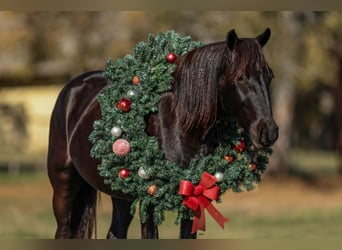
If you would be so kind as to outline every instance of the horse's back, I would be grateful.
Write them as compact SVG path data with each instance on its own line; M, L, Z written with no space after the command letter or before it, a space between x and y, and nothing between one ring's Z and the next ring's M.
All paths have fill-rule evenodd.
M93 113L93 119L100 118L100 112L96 98L99 93L108 85L110 81L102 75L102 71L93 71L82 74L70 81L61 91L58 97L54 108L52 114L50 122L49 150L48 155L48 167L50 168L54 167L55 158L65 158L60 160L66 162L71 161L70 148L70 143L74 134L78 129L81 123L93 123L93 121L84 119L83 117L91 112Z
M94 71L85 73L75 78L68 83L61 91L58 97L52 114L50 126L55 122L62 123L61 125L65 125L67 136L70 136L75 128L80 118L84 113L96 100L98 93L102 91L104 87L108 85L109 80L103 76L101 71Z

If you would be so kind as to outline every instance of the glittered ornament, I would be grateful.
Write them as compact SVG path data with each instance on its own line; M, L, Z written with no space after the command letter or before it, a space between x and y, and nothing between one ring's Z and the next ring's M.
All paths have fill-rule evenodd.
M234 161L234 157L230 155L225 155L224 158L227 162L229 164L233 162Z
M113 144L113 148L112 146L113 151L116 155L121 157L124 156L130 152L130 145L128 141L124 139L117 139Z
M118 108L124 112L128 112L130 110L131 106L131 102L130 100L126 98L123 98L119 100L117 104L117 108Z
M171 52L167 54L166 59L168 63L174 63L177 58L177 56L173 53Z
M134 90L130 90L127 92L127 96L130 97L134 97L136 95L136 91Z
M154 196L156 194L158 187L154 184L150 186L149 187L147 191L148 194L152 196Z
M215 177L217 182L222 182L224 177L223 173L219 172L217 172L214 174L214 178Z
M116 137L120 137L122 135L122 131L120 127L114 126L111 130L111 134Z
M249 169L253 171L255 171L257 168L256 164L252 163L249 164Z
M244 141L242 140L241 139L238 143L233 146L234 150L239 153L242 153L245 149L246 146Z
M146 171L143 167L141 167L138 169L138 173L139 177L141 177L143 179L149 179L150 178Z
M126 178L130 175L130 171L129 170L125 168L121 168L118 172L118 176L121 178Z
M132 83L136 85L139 84L140 80L138 76L134 76L132 80Z

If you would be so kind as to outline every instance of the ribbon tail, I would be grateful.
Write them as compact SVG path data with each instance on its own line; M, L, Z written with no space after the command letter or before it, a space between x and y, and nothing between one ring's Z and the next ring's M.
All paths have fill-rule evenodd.
M229 219L225 217L210 203L206 208L209 213L214 219L221 227L223 230L224 228L224 223L229 221Z
M195 212L195 215L192 226L192 230L191 233L193 234L197 232L199 230L205 231L206 230L205 219L205 214L204 207L201 203L200 205L200 209Z

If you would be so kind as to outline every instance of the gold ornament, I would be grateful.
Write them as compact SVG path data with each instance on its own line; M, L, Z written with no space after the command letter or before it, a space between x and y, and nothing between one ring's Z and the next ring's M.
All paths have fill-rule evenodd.
M230 155L225 155L224 158L227 162L229 164L233 162L234 161L234 157Z
M149 187L147 191L148 194L152 196L154 196L156 193L158 188L157 185L154 184L150 186Z
M255 171L257 168L256 164L252 163L249 164L249 169L253 171Z

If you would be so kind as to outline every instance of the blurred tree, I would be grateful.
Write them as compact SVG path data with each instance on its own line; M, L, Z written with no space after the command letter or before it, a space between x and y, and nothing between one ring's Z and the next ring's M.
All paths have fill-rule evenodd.
M336 77L336 86L334 90L334 105L335 103L334 110L335 108L334 124L336 127L336 131L335 136L336 140L335 145L337 150L338 160L338 172L341 176L342 172L342 15L338 12L333 12L325 19L325 23L328 31L332 35L330 43L329 42L330 47L330 51L332 55L336 60L337 64Z
M334 53L338 60L339 67L338 76L338 82L334 94L335 92L335 106L336 138L336 146L338 157L338 170L339 174L342 174L342 37L339 37L336 41L335 45L333 47Z
M1 11L0 14L0 80L11 77L15 78L18 80L25 78L29 73L28 65L30 53L28 49L28 45L27 41L30 35L28 30L25 24L25 14L20 13L16 13Z
M1 154L6 154L13 153L18 154L24 151L28 138L27 126L28 118L23 105L21 104L12 105L4 103L0 103L0 121L1 119L0 128L0 145L2 145L1 150Z
M78 12L74 13L68 12L33 12L26 15L26 23L30 30L31 37L30 41L31 63L35 74L46 76L47 75L51 76L68 73L71 76L87 70L86 64L89 53L97 51L95 48L89 49L89 34L93 32L96 17L100 14L97 12Z
M9 64L20 64L22 78L42 76L50 80L43 83L47 84L61 75L65 78L59 84L64 84L71 78L86 71L104 68L107 59L115 59L131 52L132 47L138 42L147 39L147 34L173 29L184 35L191 35L193 39L208 43L224 40L228 31L234 28L240 37L258 35L268 26L272 31L271 39L264 49L265 56L275 74L275 78L271 87L272 93L274 116L280 127L279 139L274 148L274 152L268 169L269 173L288 173L289 152L298 146L319 148L323 139L328 139L323 144L328 145L334 138L333 133L328 133L333 127L331 120L334 110L329 108L332 99L331 94L337 82L337 62L341 60L336 52L337 57L333 60L328 48L339 47L342 25L340 12L268 12L246 11L242 12L216 11L150 11L144 12L128 11L107 11L103 12L52 12L0 13L0 79L9 76ZM338 118L341 105L336 103L336 113ZM18 70L11 77L19 77ZM22 80L14 79L16 84ZM336 101L342 98L336 97Z
M301 42L302 42L302 36L300 36L301 28L295 16L296 12L279 12L275 20L278 24L274 30L275 38L273 42L277 45L271 48L271 56L274 62L280 61L282 64L276 64L274 69L276 78L275 81L276 83L273 88L273 110L275 119L279 126L279 137L273 148L274 152L270 159L270 163L268 167L267 173L274 175L283 175L288 173L289 169L289 153L291 142L290 140L293 127L293 118L295 98L295 85L296 81L295 77L298 69L298 54Z

